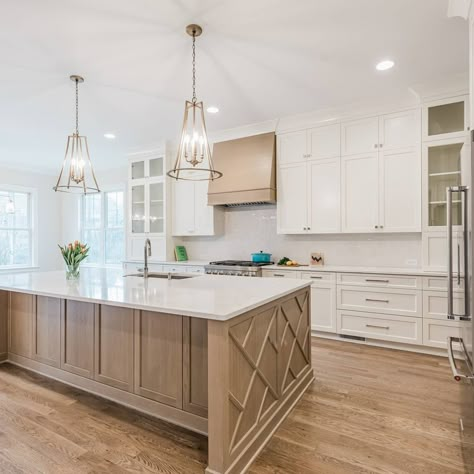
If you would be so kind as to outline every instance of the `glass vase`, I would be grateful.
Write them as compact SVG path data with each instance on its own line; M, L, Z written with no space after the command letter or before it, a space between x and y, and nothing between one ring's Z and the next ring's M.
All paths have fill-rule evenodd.
M71 265L66 265L66 279L69 280L75 280L79 279L80 273L79 264L75 264Z

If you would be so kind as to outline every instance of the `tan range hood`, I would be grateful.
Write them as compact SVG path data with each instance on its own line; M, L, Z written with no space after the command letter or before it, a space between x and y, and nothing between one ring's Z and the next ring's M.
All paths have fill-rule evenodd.
M209 182L208 205L219 205L232 206L256 204L267 204L276 202L275 144L275 133L272 132L243 138L215 143L213 149L213 160L215 169L223 173L223 177Z

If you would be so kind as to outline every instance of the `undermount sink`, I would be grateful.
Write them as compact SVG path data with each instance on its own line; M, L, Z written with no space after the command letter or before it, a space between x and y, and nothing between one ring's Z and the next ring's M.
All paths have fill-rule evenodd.
M173 274L171 273L155 273L152 272L148 273L148 278L157 278L161 279L178 280L186 279L195 277L196 275ZM145 274L141 273L136 273L132 274L127 274L123 276L125 277L139 277L143 278Z

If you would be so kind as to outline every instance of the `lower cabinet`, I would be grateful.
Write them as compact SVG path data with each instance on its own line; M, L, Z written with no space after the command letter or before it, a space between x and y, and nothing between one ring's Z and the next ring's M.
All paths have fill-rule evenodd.
M65 306L62 318L61 359L61 368L69 372L88 378L92 379L94 374L94 321L97 305L89 303L67 300Z
M0 361L7 359L8 355L8 308L9 306L8 301L9 297L9 293L5 291L0 291Z
M319 284L313 284L311 288L311 330L320 331L333 333L337 333L336 308L336 286L334 285L321 283Z
M36 297L32 295L20 293L10 292L9 297L9 336L8 351L17 355L28 358L32 358L33 348L33 315L35 311Z
M458 321L453 321L437 319L423 318L423 344L428 346L447 349L447 337L461 337L461 327L462 323Z
M61 357L60 349L61 329L61 317L64 311L64 300L48 297L40 296L36 296L36 310L33 314L33 358L38 361L54 367L60 367Z
M208 411L208 327L207 320L195 318L183 317L183 409L200 416L207 417Z
M135 379L134 392L139 395L178 408L183 408L182 390L183 342L182 330L183 324L182 317L174 315L145 311L140 311L135 313Z
M95 321L95 361L94 380L126 391L133 392L133 359L134 355L133 350L134 345L133 334L133 326L134 310L132 309L104 305L100 305L97 310Z

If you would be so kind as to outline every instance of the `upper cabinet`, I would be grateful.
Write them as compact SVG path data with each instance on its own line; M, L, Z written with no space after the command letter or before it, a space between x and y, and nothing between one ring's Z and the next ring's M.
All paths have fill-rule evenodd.
M468 96L460 96L452 98L430 102L423 107L423 140L428 140L447 139L464 137L469 130L468 123L469 118L468 101Z
M366 118L280 135L278 139L278 233L322 233L421 232L421 114L419 108L379 116Z
M214 235L219 232L222 218L222 211L214 206L208 206L208 181L199 181L173 180L173 202L172 206L173 212L172 232L173 236L209 236Z

